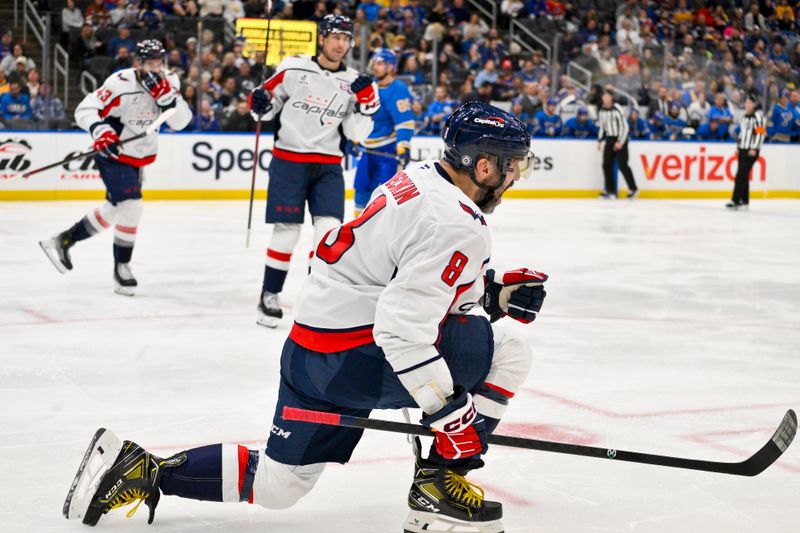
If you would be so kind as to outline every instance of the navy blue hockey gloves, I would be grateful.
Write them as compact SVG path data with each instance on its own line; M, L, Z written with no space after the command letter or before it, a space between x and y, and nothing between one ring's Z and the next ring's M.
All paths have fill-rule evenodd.
M525 324L534 321L543 304L546 294L543 284L549 277L545 274L525 268L504 272L501 281L495 281L495 271L491 269L487 270L484 277L485 289L482 305L493 323L506 315Z
M248 100L250 111L260 116L267 114L273 108L269 93L261 87L255 87L250 94Z

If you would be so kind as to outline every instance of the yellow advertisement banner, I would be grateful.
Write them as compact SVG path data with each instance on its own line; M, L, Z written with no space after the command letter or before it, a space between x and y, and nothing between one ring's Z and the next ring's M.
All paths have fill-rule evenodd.
M272 20L269 26L269 42L267 62L268 65L276 66L283 58L300 54L311 55L316 55L317 31L317 23L310 21L280 20ZM268 23L267 19L239 18L236 22L236 33L245 38L245 46L242 54L246 57L254 57L256 52L264 50Z

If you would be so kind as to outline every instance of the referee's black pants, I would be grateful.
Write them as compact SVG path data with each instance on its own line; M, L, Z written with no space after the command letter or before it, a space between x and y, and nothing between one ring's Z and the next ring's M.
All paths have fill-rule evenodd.
M732 199L733 203L738 204L749 204L749 179L750 173L754 165L758 158L758 150L755 156L749 156L749 150L738 149L738 168L735 178L735 182Z
M614 146L616 142L616 137L607 137L603 153L603 168L605 183L605 192L617 195L616 181L614 175L614 162L616 161L619 169L625 180L629 191L636 191L637 187L633 175L632 171L628 164L629 155L628 152L628 141L624 143L620 150L615 151Z

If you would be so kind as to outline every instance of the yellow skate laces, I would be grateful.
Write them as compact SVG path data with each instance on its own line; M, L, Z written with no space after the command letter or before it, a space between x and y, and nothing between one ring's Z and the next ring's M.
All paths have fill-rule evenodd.
M484 491L480 486L470 483L465 477L452 471L447 471L445 478L445 488L451 496L464 505L473 508L479 507L483 504L484 496Z
M109 502L108 510L111 510L135 503L137 504L125 514L128 519L137 511L141 503L146 500L149 494L140 489L136 488L134 489L129 489L124 491L118 496Z

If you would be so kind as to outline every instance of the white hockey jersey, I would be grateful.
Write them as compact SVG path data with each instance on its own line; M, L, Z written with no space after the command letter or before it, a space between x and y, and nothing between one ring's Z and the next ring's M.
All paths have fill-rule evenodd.
M160 114L159 108L144 86L138 81L136 69L130 68L116 72L107 78L101 87L85 96L75 110L75 118L79 127L90 132L93 125L102 122L108 123L122 140L129 138L143 132ZM142 167L155 161L157 153L158 144L157 132L141 139L121 146L119 160L136 167ZM181 130L193 119L190 108L180 95L180 82L177 74L170 72L165 77L177 93L176 104L177 111L166 123L174 130Z
M373 125L372 118L355 112L356 99L350 88L351 83L359 76L357 71L342 64L339 71L334 72L321 68L316 57L304 56L293 56L285 59L279 64L275 74L263 86L272 96L273 109L261 120L276 118L273 155L282 159L299 162L341 163L345 138L360 143L371 133Z
M483 292L482 276L490 258L491 241L486 221L473 201L454 185L442 167L433 160L413 164L376 190L369 205L358 218L329 232L318 245L309 278L304 283L294 309L295 321L289 337L308 349L326 353L339 351L374 342L381 347L394 368L409 368L435 356L440 325L449 314L463 314L475 306Z

